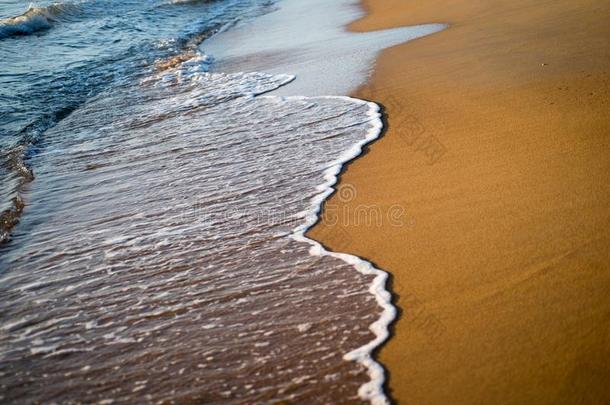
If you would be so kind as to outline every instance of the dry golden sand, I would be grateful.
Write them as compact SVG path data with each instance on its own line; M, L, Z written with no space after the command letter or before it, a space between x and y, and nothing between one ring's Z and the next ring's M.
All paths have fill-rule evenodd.
M369 259L393 275L393 290L402 313L390 342L380 351L379 359L389 369L391 394L398 402L420 404L491 403L610 403L610 132L609 117L610 47L610 9L606 1L452 0L441 2L400 0L365 0L368 15L349 28L360 31L433 22L450 23L448 30L385 51L378 60L372 80L355 95L385 104L390 126L384 137L345 170L340 183L354 188L356 195L336 193L325 205L333 210L310 234L333 249L351 252ZM406 209L399 226L387 216L397 203ZM364 221L362 212L379 210L383 213L382 224Z

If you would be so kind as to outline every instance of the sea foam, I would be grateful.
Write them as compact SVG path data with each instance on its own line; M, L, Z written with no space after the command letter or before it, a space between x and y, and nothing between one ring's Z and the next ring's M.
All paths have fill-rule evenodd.
M376 336L374 340L344 355L345 360L359 362L367 368L371 380L360 387L359 394L362 399L367 400L374 404L384 404L390 403L383 389L385 378L384 368L372 357L373 351L386 341L389 336L389 326L395 318L397 309L393 306L391 293L386 288L388 276L386 272L376 268L369 262L357 256L340 252L333 252L326 249L317 241L305 236L306 232L318 222L324 202L335 190L339 174L345 164L359 156L365 146L378 138L383 130L383 126L379 106L375 103L349 97L335 96L330 98L340 98L356 103L365 105L369 108L367 113L371 121L372 125L365 137L357 142L348 150L338 157L324 173L325 182L321 184L322 193L311 200L311 207L304 224L296 228L292 236L295 240L311 244L310 254L314 256L322 256L326 255L340 259L353 266L355 270L366 275L373 275L374 279L371 284L369 290L383 310L382 314L370 327Z

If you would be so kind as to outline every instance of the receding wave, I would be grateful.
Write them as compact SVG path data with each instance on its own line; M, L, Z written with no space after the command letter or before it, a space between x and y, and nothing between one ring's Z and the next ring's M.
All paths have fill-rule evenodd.
M30 5L27 11L20 15L0 20L0 39L16 36L28 35L51 28L56 23L65 20L78 13L79 9L78 5L67 3L55 3L48 6L43 6L39 7Z
M154 72L151 78L98 94L47 131L44 153L30 158L37 169L37 184L28 195L28 213L20 225L21 234L0 255L0 268L11 269L0 273L0 372L5 402L104 402L131 403L136 396L149 402L308 403L383 403L383 371L371 357L371 351L387 337L387 324L394 314L384 287L386 275L354 256L328 252L303 234L316 220L322 201L329 195L342 165L379 134L381 126L377 105L345 97L282 97L265 94L289 82L294 77L253 72L227 74L206 72L205 54L194 59Z

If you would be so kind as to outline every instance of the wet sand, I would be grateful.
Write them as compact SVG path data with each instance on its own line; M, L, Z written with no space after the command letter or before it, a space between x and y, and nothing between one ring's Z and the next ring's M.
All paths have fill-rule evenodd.
M349 26L353 32L427 23L449 23L449 29L384 51L377 61L372 79L354 95L382 103L386 109L389 130L365 154L347 167L340 180L349 193L337 193L326 202L327 215L310 234L330 248L363 256L394 275L392 285L401 313L390 340L378 355L389 372L389 392L399 403L609 403L610 359L610 190L607 182L610 171L609 68L610 58L607 4L601 1L448 1L443 4L389 0L364 0L367 16Z

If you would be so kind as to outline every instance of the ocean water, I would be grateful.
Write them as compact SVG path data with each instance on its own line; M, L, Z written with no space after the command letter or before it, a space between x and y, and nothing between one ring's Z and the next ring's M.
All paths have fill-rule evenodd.
M90 98L104 89L131 82L149 74L155 67L155 61L175 57L189 57L203 39L242 20L252 18L272 10L273 4L267 1L241 1L235 0L211 1L131 1L127 0L81 1L59 3L45 2L33 4L24 1L4 0L0 2L0 152L2 189L0 193L0 211L12 210L15 215L4 215L0 222L0 240L8 239L8 234L1 231L12 226L14 217L19 216L21 203L19 190L33 178L27 159L45 142L44 131L69 114Z
M106 1L28 5L19 1L0 2L0 121L3 243L0 252L0 402L205 402L252 403L276 401L322 403L384 402L382 369L369 355L385 339L394 311L384 287L386 274L354 256L329 252L303 234L315 222L321 203L331 192L341 165L359 154L363 145L379 136L381 124L377 105L346 97L280 97L268 93L292 81L294 76L261 72L209 72L215 58L200 51L200 44L211 35L272 11L276 5L267 1Z

